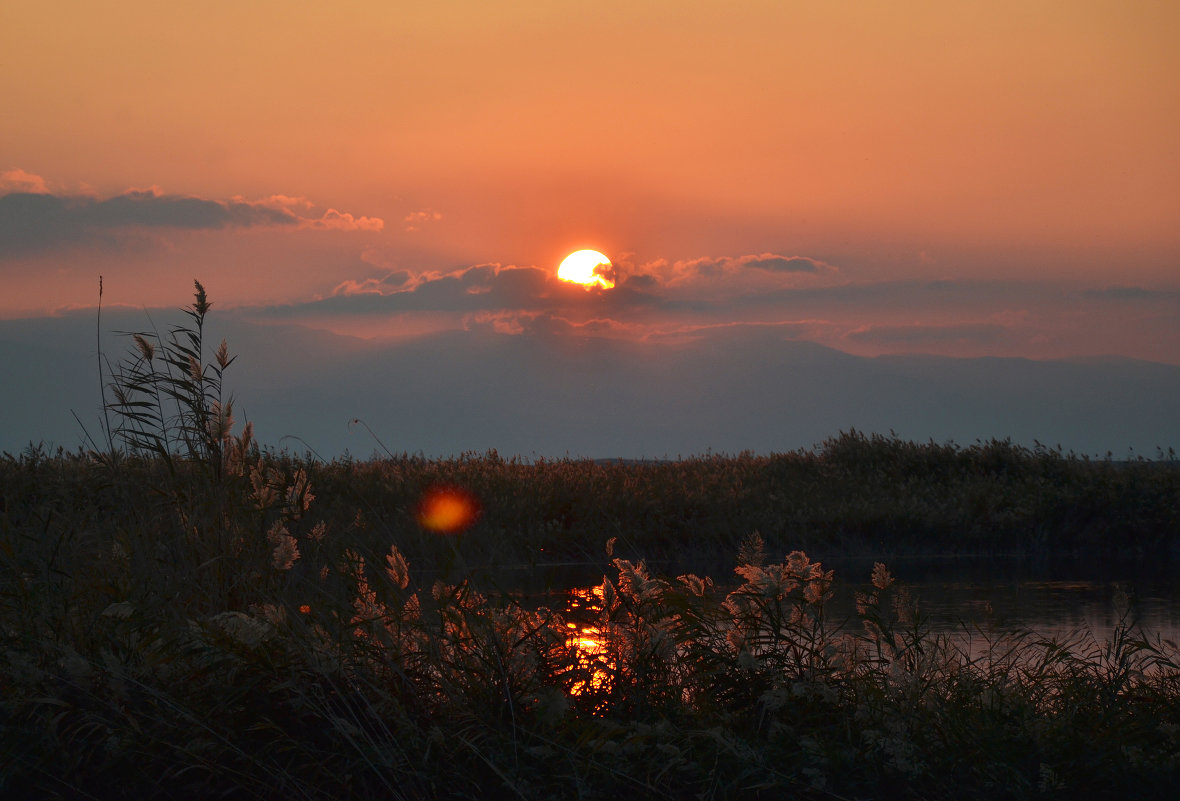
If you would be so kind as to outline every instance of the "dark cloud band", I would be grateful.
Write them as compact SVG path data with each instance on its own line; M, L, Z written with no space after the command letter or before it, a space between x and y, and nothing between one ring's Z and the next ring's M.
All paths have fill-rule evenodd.
M74 244L110 240L114 234L125 229L164 228L187 230L263 227L276 227L355 230L380 230L382 221L372 218L359 218L330 209L319 218L303 217L281 204L237 200L220 201L146 191L130 191L107 199L90 196L16 192L0 196L0 258Z

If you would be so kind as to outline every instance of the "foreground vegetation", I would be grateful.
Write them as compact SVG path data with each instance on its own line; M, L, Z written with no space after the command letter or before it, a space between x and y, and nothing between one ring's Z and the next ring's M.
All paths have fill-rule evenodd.
M766 457L712 457L665 464L524 463L490 454L440 461L403 457L330 463L258 450L247 427L237 433L220 378L233 361L223 346L206 365L203 326L208 306L200 286L189 324L162 336L138 335L134 356L114 370L105 439L85 454L30 452L0 459L0 796L16 798L536 798L1113 798L1170 798L1180 776L1180 649L1140 630L1126 613L1108 641L976 628L956 637L931 632L914 600L879 563L851 621L826 613L835 578L805 552L1117 550L1159 556L1176 547L1180 480L1175 462L1100 463L998 441L964 448L845 433L814 451ZM498 566L571 559L601 562L603 581L578 619L497 588ZM480 509L474 524L447 534L421 508L422 497L434 487L460 488ZM713 575L655 576L639 558L689 552L729 561Z
M728 561L746 535L759 531L772 550L884 558L918 554L1025 555L1099 555L1105 558L1162 559L1180 550L1180 460L1098 461L996 441L964 448L949 444L920 444L850 432L828 440L815 450L772 455L705 456L669 462L520 461L489 453L434 460L408 455L325 463L306 455L256 453L257 475L224 475L212 496L199 464L132 457L96 460L92 454L47 454L37 450L0 458L0 483L10 525L21 530L110 540L129 528L172 525L177 501L237 504L251 479L313 487L315 516L329 531L371 550L395 541L407 556L424 567L451 557L454 544L416 525L418 501L431 486L463 487L478 501L480 516L462 538L462 554L472 565L493 566L599 560L604 539L616 536L619 555L660 564Z

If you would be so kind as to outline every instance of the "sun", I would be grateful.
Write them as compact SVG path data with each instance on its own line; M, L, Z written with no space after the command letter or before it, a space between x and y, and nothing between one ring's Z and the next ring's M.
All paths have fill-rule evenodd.
M593 288L612 289L615 285L615 271L609 259L601 253L594 250L584 249L572 253L563 260L558 269L558 277L563 280L583 285L588 290Z

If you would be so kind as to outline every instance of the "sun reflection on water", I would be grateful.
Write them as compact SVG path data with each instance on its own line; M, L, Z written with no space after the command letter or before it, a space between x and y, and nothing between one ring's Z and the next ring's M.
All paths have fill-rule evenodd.
M575 682L570 688L571 695L579 695L589 690L608 690L612 679L609 662L607 637L600 625L605 607L603 585L570 588L566 594L565 614L567 630L566 644L576 652L579 667L588 675L586 679Z

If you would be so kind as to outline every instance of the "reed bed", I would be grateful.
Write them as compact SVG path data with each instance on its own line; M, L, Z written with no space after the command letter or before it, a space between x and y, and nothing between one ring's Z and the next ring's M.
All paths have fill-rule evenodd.
M649 464L506 460L493 453L434 461L407 455L329 462L259 449L248 425L237 432L221 381L232 360L223 344L206 360L203 329L209 306L200 285L188 323L162 336L138 331L130 359L109 371L120 393L105 402L113 421L87 452L50 454L36 448L0 459L0 796L9 798L454 799L736 798L893 799L1171 798L1180 776L1180 654L1175 643L1142 631L1125 609L1112 637L1042 638L1030 632L974 630L970 640L931 632L917 600L878 562L850 620L833 620L827 606L837 576L806 555L817 547L879 552L1084 549L1166 555L1175 545L1180 479L1173 459L1117 464L995 442L964 448L845 433L813 451L773 456L716 456ZM604 574L592 602L576 622L561 608L538 607L499 586L504 565L593 560ZM451 531L423 512L423 497L436 488L460 490L478 516ZM689 552L711 559L716 571L656 573L641 559Z

